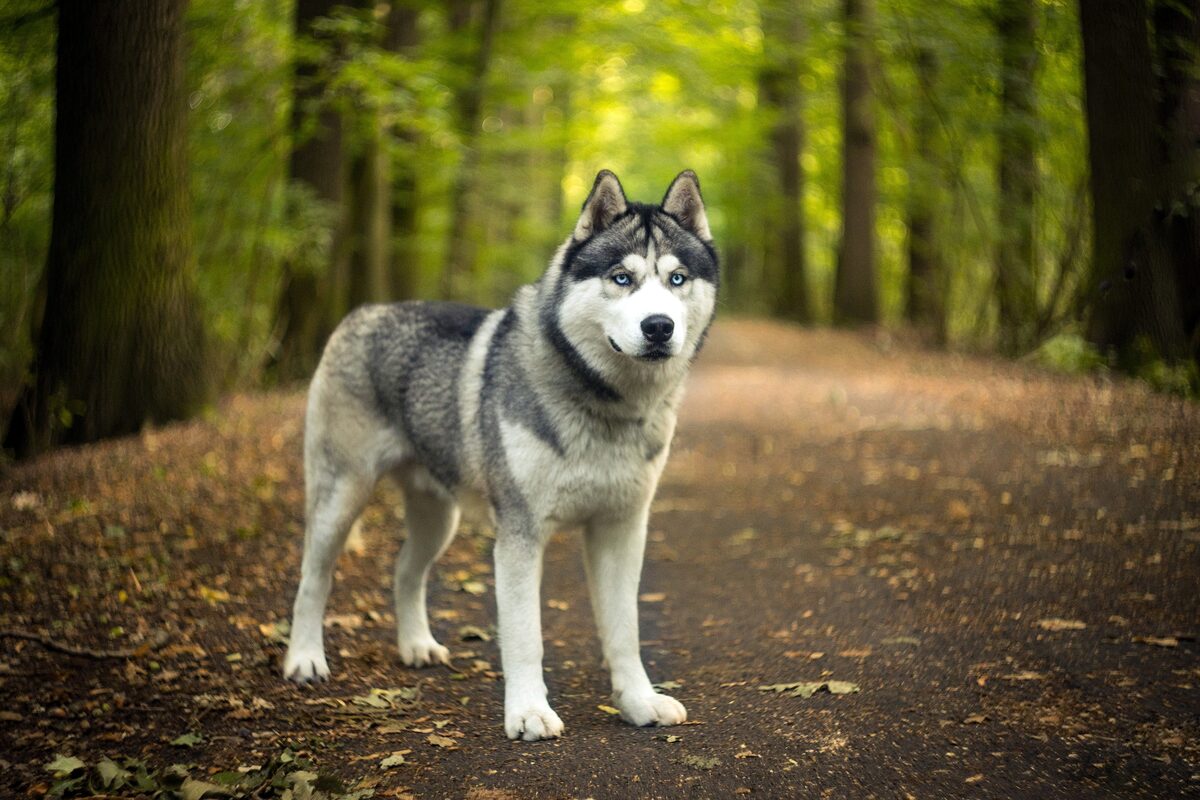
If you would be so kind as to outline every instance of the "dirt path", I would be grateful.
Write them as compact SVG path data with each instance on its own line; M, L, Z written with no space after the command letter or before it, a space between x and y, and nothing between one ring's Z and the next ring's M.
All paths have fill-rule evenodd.
M567 736L551 743L512 743L503 738L498 650L488 637L494 619L488 537L469 524L438 567L431 591L435 633L454 650L457 670L410 671L393 657L389 564L398 547L394 489L385 486L363 519L364 553L344 557L332 602L329 641L334 680L313 691L278 680L279 634L296 580L301 532L300 438L303 397L297 393L233 398L206 420L39 460L0 477L0 628L37 632L70 646L141 650L131 658L103 660L52 653L29 641L0 639L0 794L48 791L55 779L41 766L60 753L94 765L100 758L143 757L151 768L183 762L194 778L266 762L286 749L353 788L415 798L948 797L1200 797L1200 408L1121 382L1063 379L1010 364L916 351L876 337L799 331L760 322L726 322L718 327L695 375L654 515L643 586L643 650L655 680L674 682L692 723L672 730L631 729L609 714L576 540L561 536L549 549L544 592L548 682ZM858 693L793 696L758 687L797 682L852 682ZM396 752L406 763L380 768Z

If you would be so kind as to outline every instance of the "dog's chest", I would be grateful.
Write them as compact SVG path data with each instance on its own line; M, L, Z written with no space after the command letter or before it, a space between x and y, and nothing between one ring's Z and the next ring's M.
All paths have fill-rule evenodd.
M654 490L663 467L673 425L672 419L649 425L631 425L619 431L572 430L564 437L562 452L555 452L527 431L517 426L503 425L510 466L523 494L536 516L564 525L583 523L596 516L614 516L638 511Z

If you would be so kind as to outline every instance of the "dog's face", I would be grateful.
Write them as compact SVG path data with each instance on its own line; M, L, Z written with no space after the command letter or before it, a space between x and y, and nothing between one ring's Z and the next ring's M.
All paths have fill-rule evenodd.
M651 365L693 356L714 313L719 273L697 178L691 171L682 172L670 185L660 206L628 202L616 175L602 170L585 204L563 261L563 276L568 283L559 316L565 333L584 352L598 353L606 350L632 363Z

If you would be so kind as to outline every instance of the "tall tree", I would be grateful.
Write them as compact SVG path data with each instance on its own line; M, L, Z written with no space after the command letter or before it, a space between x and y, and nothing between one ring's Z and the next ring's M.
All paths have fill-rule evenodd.
M499 20L500 0L481 0L480 18L475 27L477 38L470 60L470 70L457 94L456 108L462 156L451 190L451 204L446 253L441 279L441 292L444 297L456 296L471 287L465 286L467 278L476 278L476 260L470 228L470 207L479 161L478 142L484 97L484 90L492 57L492 48ZM453 0L449 5L452 32L462 35L471 28L474 0Z
M418 139L417 133L413 127L402 123L392 133L402 152L391 163L391 185L390 189L392 254L390 259L389 284L391 299L409 299L416 296L418 267L416 250L414 243L417 232L417 168L414 152ZM385 27L385 47L390 51L409 58L414 57L419 42L418 11L414 0L393 0Z
M349 172L350 198L348 229L349 244L348 283L348 307L352 308L365 303L385 301L389 295L389 266L391 246L392 216L390 165L378 116L367 110L365 119L359 120L363 137L352 159Z
M1195 24L1196 0L1182 6L1192 13L1181 22L1158 16L1154 41L1149 37L1151 7L1145 2L1081 0L1081 14L1093 208L1093 264L1088 335L1093 342L1118 354L1124 367L1135 369L1149 359L1177 360L1196 353L1195 295L1185 298L1183 289L1196 286L1197 236L1194 218L1199 203L1200 161L1197 151L1198 104L1196 80L1195 27L1181 47L1178 33ZM1163 60L1180 59L1169 67Z
M937 231L940 165L937 153L938 121L934 105L939 71L936 51L923 44L914 47L913 60L917 82L917 89L913 123L913 153L908 172L909 187L906 210L908 235L907 252L909 268L904 317L918 329L938 343L945 342L945 331L942 266Z
M330 237L327 252L315 263L302 263L294 258L283 265L283 285L277 311L277 327L280 338L275 367L279 378L287 380L307 375L315 364L325 340L344 304L339 297L345 287L346 266L345 227L343 208L345 177L342 122L338 113L325 99L326 76L322 74L321 47L302 46L316 43L328 45L328 40L313 24L321 18L328 16L337 4L335 0L297 0L295 10L295 32L302 45L296 57L292 125L294 141L288 172L294 187L326 208L329 217Z
M1037 64L1037 0L998 0L994 15L1001 53L1001 73L1000 120L998 132L998 238L996 259L1000 345L1003 351L1016 355L1032 346L1038 312L1037 269L1034 228L1037 176L1036 146L1037 130L1035 79Z
M875 121L871 71L873 67L873 0L843 0L844 43L841 109L843 136L842 193L843 227L835 279L834 318L837 323L873 323L878 321L878 304L876 284L875 209L877 198L875 174Z
M373 103L363 103L343 122L349 126L349 204L347 226L348 271L347 292L347 308L353 308L365 303L385 301L388 297L392 231L391 164L380 113ZM376 48L386 45L387 24L371 27L372 36L367 45ZM365 7L368 14L374 14L374 2L368 2Z
M183 25L186 0L146 0L135 4L68 0L58 4L54 194L51 237L44 276L45 309L39 335L32 383L26 388L9 426L6 444L24 457L61 443L79 443L135 431L148 420L161 421L187 416L205 399L209 383L204 361L204 336L195 291L190 242Z
M805 233L803 209L804 178L801 163L804 135L800 81L800 53L803 31L799 8L791 2L775 2L765 3L762 14L765 43L764 65L759 76L759 89L762 105L771 117L769 135L771 172L778 177L778 190L768 206L768 229L778 236L775 247L768 247L768 271L774 291L774 310L777 315L803 322L811 321L804 247Z

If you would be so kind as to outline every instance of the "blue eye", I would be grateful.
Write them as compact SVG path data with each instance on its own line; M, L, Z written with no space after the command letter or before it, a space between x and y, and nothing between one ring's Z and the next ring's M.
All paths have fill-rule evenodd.
M631 277L628 273L622 272L618 272L612 276L612 280L619 286L628 286L631 282Z
M687 278L682 272L675 272L669 278L671 285L677 287L682 286L686 282Z

